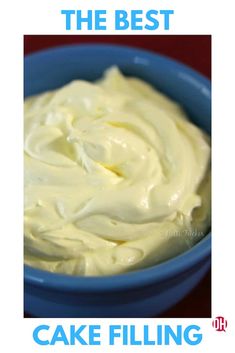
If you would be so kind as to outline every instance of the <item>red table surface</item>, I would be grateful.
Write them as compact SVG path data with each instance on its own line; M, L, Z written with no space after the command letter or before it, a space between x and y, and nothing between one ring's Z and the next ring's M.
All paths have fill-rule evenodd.
M169 56L182 62L193 68L209 78L211 77L211 35L120 35L24 35L24 51L25 55L35 51L55 46L63 45L89 43L100 43L128 45L146 49L161 54ZM184 318L191 317L211 317L211 271L209 271L205 277L193 291L179 303L172 308L162 314L161 317L167 317L171 318L180 317ZM24 317L29 317L26 312Z

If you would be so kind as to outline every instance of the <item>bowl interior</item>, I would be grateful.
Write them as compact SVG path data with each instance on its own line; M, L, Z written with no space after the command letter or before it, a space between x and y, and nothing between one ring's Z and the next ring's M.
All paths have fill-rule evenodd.
M211 129L211 88L209 80L195 71L184 65L166 57L142 50L128 47L104 45L75 45L55 48L39 52L26 56L24 64L24 91L25 97L58 88L75 79L95 80L101 77L104 71L111 66L117 65L124 74L141 78L182 105L193 122L209 133ZM165 278L194 265L210 254L210 233L201 242L188 251L172 259L153 267L128 274L104 277L97 279L84 278L80 277L79 282L80 287L89 285L90 289L97 289L98 284L108 288L122 285L131 286L138 284L140 280L144 282ZM67 286L71 288L78 285L77 277L58 275L35 269L26 266L25 275L26 280L51 286Z

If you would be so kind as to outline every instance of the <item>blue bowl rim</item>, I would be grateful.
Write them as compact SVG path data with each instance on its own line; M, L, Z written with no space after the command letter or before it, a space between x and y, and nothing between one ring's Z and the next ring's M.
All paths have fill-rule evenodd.
M53 290L87 292L98 292L133 289L166 281L175 277L180 274L188 271L196 265L208 258L211 252L211 233L208 233L203 239L190 249L181 254L162 263L146 268L122 274L96 277L90 276L90 277L67 275L57 273L53 273L24 265L24 274L25 284L33 285L39 287L47 288ZM159 60L177 70L182 70L198 81L208 89L211 90L211 83L206 77L195 70L176 60L163 55L154 53L144 49L140 49L135 47L109 44L77 44L58 46L34 52L25 56L25 65L30 58L47 55L58 52L62 53L69 50L84 51L95 50L102 51L106 50L110 51L127 52L134 55L143 55L150 60Z
M185 64L181 62L176 59L173 59L165 55L157 53L144 49L133 46L128 45L110 44L91 44L75 44L61 45L55 46L45 49L40 50L27 54L24 59L25 64L27 64L27 61L33 58L50 54L67 52L69 50L74 50L79 52L86 51L106 51L110 54L111 52L118 53L121 51L127 53L134 55L144 55L146 59L153 60L158 60L168 65L177 70L183 69L185 73L191 75L194 79L198 81L211 91L211 82L206 76L202 74Z
M159 264L146 268L134 271L116 275L89 277L68 275L53 273L24 265L24 271L25 283L39 287L47 288L52 290L85 292L96 292L129 290L146 286L153 284L165 282L174 278L181 274L186 273L196 265L197 265L209 258L211 250L211 233L208 233L203 239L192 248L177 256Z

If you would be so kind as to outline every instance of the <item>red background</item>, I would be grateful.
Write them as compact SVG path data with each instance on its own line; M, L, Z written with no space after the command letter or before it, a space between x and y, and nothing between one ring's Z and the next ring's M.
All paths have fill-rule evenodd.
M105 35L103 36L97 35L27 35L24 38L24 53L28 54L35 51L55 46L62 45L86 43L104 43L128 45L146 49L169 56L182 62L195 69L209 78L211 77L211 36L207 35L136 35L132 36L128 35ZM211 273L210 270L198 286L182 301L166 312L162 314L162 317L168 317L172 318L177 317L211 317ZM25 314L26 318L29 315Z

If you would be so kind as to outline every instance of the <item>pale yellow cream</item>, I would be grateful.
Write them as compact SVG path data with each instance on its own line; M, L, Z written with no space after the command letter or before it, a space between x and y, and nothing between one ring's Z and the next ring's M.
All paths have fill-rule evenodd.
M125 77L115 68L111 68L100 81L93 83L77 80L57 90L26 99L25 108L25 263L48 271L79 275L97 276L121 273L150 266L175 256L191 247L202 238L210 225L210 150L208 137L198 128L189 121L179 106L139 79Z

